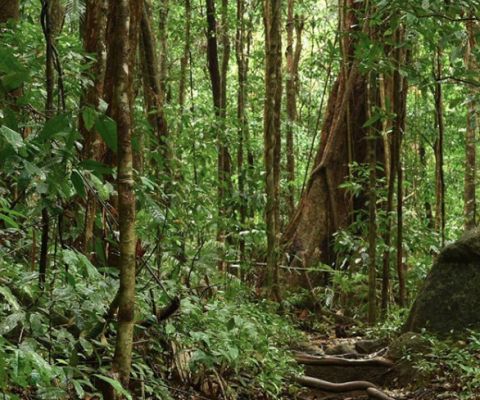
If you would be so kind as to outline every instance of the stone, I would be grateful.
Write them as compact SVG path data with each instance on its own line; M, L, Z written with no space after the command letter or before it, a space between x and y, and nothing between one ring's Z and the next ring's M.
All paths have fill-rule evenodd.
M463 334L467 329L480 329L480 230L474 230L467 233L459 240L445 247L440 253L416 298L403 331L420 332L424 330L440 336Z

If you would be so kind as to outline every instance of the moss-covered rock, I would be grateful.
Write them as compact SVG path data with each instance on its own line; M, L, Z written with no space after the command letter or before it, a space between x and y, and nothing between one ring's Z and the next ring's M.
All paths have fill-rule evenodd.
M410 312L404 331L419 332L423 329L441 336L461 333L468 329L480 328L480 230L475 230L467 233L459 240L443 249L435 262Z

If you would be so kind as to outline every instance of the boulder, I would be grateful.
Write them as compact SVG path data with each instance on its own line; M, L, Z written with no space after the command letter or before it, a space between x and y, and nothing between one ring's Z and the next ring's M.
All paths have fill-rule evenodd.
M466 233L461 239L447 246L441 251L415 300L404 328L404 332L408 331L419 332L424 329L439 336L443 336L460 334L468 329L480 328L480 230L475 230Z

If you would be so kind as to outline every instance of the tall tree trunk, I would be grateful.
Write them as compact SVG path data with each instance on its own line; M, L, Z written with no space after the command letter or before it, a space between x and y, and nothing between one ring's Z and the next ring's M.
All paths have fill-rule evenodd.
M435 56L434 74L435 78L434 92L435 112L435 123L438 134L435 144L436 172L436 210L435 221L437 232L439 232L441 240L441 246L443 246L445 242L445 193L444 170L444 153L443 155L444 133L443 100L442 85L440 81L442 73L442 52L438 47Z
M150 7L144 2L142 11L141 24L141 54L145 101L148 120L154 132L159 144L159 153L163 165L157 166L161 172L160 175L164 178L160 180L169 179L171 154L169 147L168 136L168 127L164 113L164 106L165 94L162 89L159 67L161 65L158 61L156 54L156 48L155 39L151 27L151 19L149 11Z
M368 291L368 321L370 325L374 325L376 321L376 316L377 312L376 308L376 278L377 274L376 267L376 238L377 232L376 209L377 194L376 193L376 175L377 163L376 157L377 125L370 126L367 141L367 154L369 165L369 177L368 200L369 207L368 248L369 261L368 274L369 278ZM376 74L370 71L368 86L368 100L367 115L369 119L373 117L378 107L377 90Z
M288 185L287 192L287 207L289 218L293 216L295 201L295 163L294 140L294 128L297 121L297 109L296 98L298 90L298 69L302 47L302 43L303 17L298 15L294 12L295 4L295 0L288 0L287 25L287 48L286 55L287 67L286 88L287 114L288 118L286 132L287 179ZM295 29L296 35L294 45L294 31Z
M280 118L282 93L281 54L281 32L282 4L281 0L265 0L264 9L265 44L265 92L264 115L264 158L265 168L266 202L265 220L267 237L267 275L266 284L271 296L278 300L280 299L278 272L278 243L279 221L279 186L280 164Z
M92 80L93 84L84 88L84 92L82 96L82 107L85 111L87 108L96 110L103 96L106 61L106 46L105 42L107 7L107 0L87 0L85 5L86 9L83 33L83 43L84 49L87 54L94 54L96 58L94 63L87 73L88 77ZM80 116L79 123L79 128L84 140L84 146L82 154L82 159L91 159L99 161L102 159L105 145L94 128L86 126L84 118ZM93 237L95 216L96 212L96 202L95 195L89 191L86 201L84 227L82 244L84 254L89 254L91 247Z
M239 217L240 229L244 231L247 215L247 201L248 197L245 191L245 180L247 175L244 166L244 155L245 139L248 129L246 112L247 84L247 67L248 69L246 50L247 41L245 25L245 0L237 0L237 12L236 51L238 78L237 109L238 131L237 166L238 181L239 201ZM240 275L243 280L243 272L245 260L245 240L242 234L239 238L240 266Z
M185 100L186 87L187 77L187 70L190 53L191 29L191 0L185 0L185 26L184 47L183 54L181 60L180 72L179 85L178 102L180 109L181 114L183 115Z
M135 273L136 265L135 254L136 244L135 221L135 199L133 169L133 156L131 143L132 131L131 97L133 93L130 88L133 73L132 54L136 52L135 32L138 28L138 14L143 4L140 0L115 0L109 22L113 35L109 43L108 56L109 70L113 74L111 78L113 87L112 100L109 110L109 114L117 123L118 144L117 165L117 178L118 206L120 241L120 259L119 263L120 279L117 337L113 362L113 376L118 378L124 387L128 388L129 379L130 375L135 317Z
M52 118L55 113L54 95L55 83L55 69L54 65L55 37L60 31L61 23L58 21L62 18L60 10L61 6L58 0L48 1L50 0L42 0L41 21L43 31L45 39L46 51L45 69L46 89L45 112L46 121ZM41 246L39 264L39 285L42 289L45 283L48 261L49 234L50 218L48 210L45 205L42 211L41 226L42 224Z
M397 227L396 260L399 289L399 304L402 308L406 306L407 299L405 271L405 266L403 260L403 178L402 155L402 142L405 125L407 86L406 79L400 75L400 68L405 61L406 56L402 50L400 45L403 39L404 32L401 26L396 32L395 65L393 89L393 109L395 116L393 127L393 139L395 142L395 153L397 180Z
M476 185L476 135L478 127L478 118L477 105L475 99L476 92L471 88L467 106L467 123L465 141L465 169L464 192L464 220L465 230L473 229L476 225L476 197L475 193ZM478 31L477 24L473 21L467 21L467 33L468 37L465 56L465 61L468 71L475 73L478 69L473 52L476 45L476 41L475 36Z
M361 164L366 162L366 130L363 126L366 121L366 102L367 96L366 79L358 73L358 62L353 59L355 42L353 37L354 30L358 29L360 22L356 16L365 4L351 0L345 0L344 7L339 8L347 10L341 28L345 32L347 56L334 85L328 102L321 135L320 145L314 161L314 166L295 213L286 229L283 240L295 265L299 260L306 268L315 265L319 262L330 264L335 263L335 254L332 247L334 233L348 226L354 211L365 207L363 198L354 200L341 186L349 177L349 162L354 161ZM350 151L348 145L349 141L356 144ZM377 146L377 151L383 150L383 146Z
M225 37L226 33L222 34L223 49L222 70L220 70L218 56L217 33L217 25L215 13L215 4L214 0L206 0L207 18L207 46L208 68L210 76L213 102L216 118L217 144L218 195L218 219L217 240L219 244L219 268L223 270L226 268L222 249L225 244L226 234L225 222L228 212L228 206L231 196L231 159L224 131L226 108L226 74L228 62L228 51L226 48L227 43ZM226 1L223 0L222 7L222 11L226 13ZM224 25L223 29L228 28Z
M394 202L395 187L397 160L396 141L392 136L392 121L386 118L383 122L383 130L385 137L385 149L387 185L386 220L386 224L384 236L385 249L383 254L382 283L382 293L381 308L383 318L387 315L390 292L390 261L392 234L392 215ZM393 89L395 85L391 75L383 74L381 94L382 102L382 108L387 115L393 112L391 108L394 101L394 94Z
M168 68L168 22L169 4L169 0L161 0L160 3L159 28L159 33L160 49L158 59L159 76L161 92L164 94L163 102L168 102L168 95L167 97L168 90L167 86Z

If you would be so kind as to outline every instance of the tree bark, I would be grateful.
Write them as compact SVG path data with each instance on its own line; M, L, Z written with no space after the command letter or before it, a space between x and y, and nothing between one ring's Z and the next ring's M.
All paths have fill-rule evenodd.
M246 113L247 83L247 72L248 68L246 50L247 40L245 26L245 0L237 0L237 12L236 51L238 78L237 106L238 134L237 161L238 186L239 196L239 217L240 229L244 230L247 217L248 197L245 190L246 171L244 167L244 155L245 139L247 134L248 126ZM245 238L240 234L239 241L240 265L240 275L243 280L243 271L245 260Z
M439 80L442 74L442 55L441 51L438 47L436 53L434 60L435 60L434 70L435 69L434 75L436 79L434 87L435 117L435 123L438 134L437 138L435 142L436 175L436 204L435 223L437 231L440 235L441 241L441 245L443 248L445 241L445 196L444 167L444 153L443 155L444 133L443 102L442 84Z
M18 20L20 12L19 7L19 0L4 0L0 2L0 23L4 23L11 19L14 20Z
M280 128L280 119L282 92L281 53L281 34L280 30L282 13L281 0L265 0L264 7L265 49L265 92L264 115L264 153L266 200L265 220L267 239L267 259L266 286L270 295L279 301L280 297L278 271L278 237L280 220L279 213L280 147L281 143Z
M228 148L226 138L224 132L226 109L226 74L228 62L228 56L229 52L226 48L227 43L225 37L226 33L222 34L223 49L222 68L220 71L218 54L217 35L217 25L215 13L215 4L214 0L206 0L207 18L207 48L208 68L211 82L212 96L216 119L217 143L218 197L218 217L217 240L219 244L219 267L222 271L226 268L223 255L223 247L225 244L226 236L225 219L228 214L228 208L232 184L231 181L231 157ZM226 2L221 4L223 13L226 13ZM226 25L222 29L227 29Z
M476 91L470 88L467 106L467 123L465 141L465 167L464 190L464 223L466 231L472 229L476 226L476 196L475 192L476 184L476 135L478 128L478 118L477 105L475 99ZM467 21L467 34L468 36L465 57L465 62L468 72L475 73L478 69L473 52L476 45L476 41L475 36L478 31L478 25L473 21Z
M135 221L135 198L133 172L133 155L131 143L132 131L132 120L131 107L132 99L131 82L133 73L132 60L132 53L136 52L135 32L138 28L139 19L133 15L140 10L142 2L138 0L115 0L109 22L113 35L109 43L108 60L109 70L114 75L110 77L113 88L112 101L109 111L110 116L116 121L118 138L117 173L118 208L120 239L120 280L117 337L113 362L113 376L119 379L124 387L128 388L130 374L133 342L133 333L135 322L135 275L136 263L135 254L136 244Z
M178 102L180 109L181 115L183 115L185 100L186 87L187 77L187 70L190 53L191 29L191 0L185 0L185 26L184 47L183 54L181 60L180 70Z
M83 43L84 49L87 54L94 55L96 59L92 66L86 74L92 79L93 84L84 88L84 92L82 96L82 109L89 108L96 110L103 96L106 61L106 46L105 42L107 5L107 0L87 0L85 5L86 9L83 33ZM102 159L105 148L104 143L94 128L90 129L86 127L84 119L80 115L79 122L79 128L84 140L84 147L82 153L82 159L91 159L99 161ZM94 225L96 210L96 202L95 195L89 191L86 202L84 226L82 245L84 254L88 255L90 252L94 231Z
M376 173L377 164L376 155L377 130L378 126L372 124L369 129L367 144L367 154L369 165L369 177L368 200L369 207L368 248L369 261L368 274L369 278L368 291L368 323L373 326L376 322L376 316L377 312L376 308L376 278L377 274L376 267L376 238L377 232L376 209L377 194L376 191L376 182L377 178ZM372 118L378 107L376 75L370 71L368 86L368 100L367 115L368 119Z
M362 165L367 161L366 148L366 130L363 126L367 120L366 111L367 90L365 78L358 73L357 61L353 60L355 41L352 35L360 23L356 16L364 5L353 0L345 0L346 15L342 20L342 29L345 33L346 43L346 56L338 77L332 89L326 110L321 136L321 142L314 161L314 166L295 213L284 233L283 240L293 265L300 262L305 267L311 267L320 262L332 265L335 261L335 254L332 247L334 233L348 226L354 212L365 207L363 198L355 199L344 189L339 186L348 180L350 162L354 161ZM350 152L348 142L355 143ZM377 151L383 150L382 146L377 146Z
M168 90L167 86L168 68L168 26L169 0L161 0L160 3L159 26L159 35L160 49L158 59L159 77L161 92L165 95L161 102L168 102L168 95L167 97Z
M400 46L404 36L403 27L399 27L396 32L396 47L394 51L394 55L395 69L393 79L393 109L395 116L393 127L393 139L395 142L395 155L397 179L397 239L396 247L397 255L396 260L399 289L399 304L402 308L406 306L407 299L405 271L405 266L403 260L403 178L402 155L402 141L405 128L406 105L407 91L407 80L400 75L400 68L406 61L406 55Z
M164 112L164 106L165 94L162 89L160 78L161 74L159 70L159 66L161 67L156 55L156 45L154 36L151 27L151 19L148 6L144 1L141 20L141 55L143 75L143 81L146 110L149 123L153 130L159 144L159 152L162 165L155 164L160 171L161 181L164 181L170 177L170 167L171 155L168 138L169 134L168 127Z
M295 0L288 0L287 23L287 47L286 56L287 66L286 89L287 114L286 137L287 175L287 207L289 218L293 216L295 204L295 163L294 140L294 128L297 121L297 109L296 98L298 91L298 68L301 54L302 46L303 17L298 15L294 12L295 4ZM296 34L294 45L294 29Z

